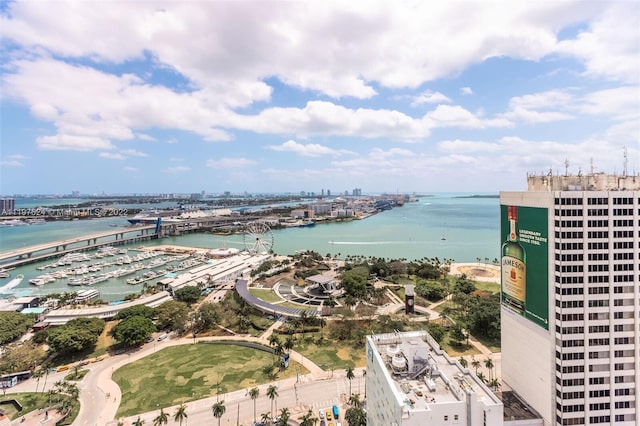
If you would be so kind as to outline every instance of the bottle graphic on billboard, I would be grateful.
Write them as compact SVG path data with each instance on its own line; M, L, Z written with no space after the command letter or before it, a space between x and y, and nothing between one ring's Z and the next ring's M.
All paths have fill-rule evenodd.
M509 232L506 240L502 245L502 282L503 302L508 306L520 313L524 313L525 309L526 295L526 253L519 241L517 223L518 213L517 206L508 206L507 210L509 223Z

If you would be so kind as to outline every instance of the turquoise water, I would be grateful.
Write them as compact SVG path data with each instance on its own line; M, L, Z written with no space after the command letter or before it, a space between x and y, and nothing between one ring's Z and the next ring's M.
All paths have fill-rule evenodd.
M273 250L279 254L292 254L300 250L314 250L324 255L328 253L344 258L348 255L359 255L392 258L405 258L409 260L436 257L443 259L452 259L457 262L472 262L479 258L492 260L499 256L499 200L495 198L460 198L461 194L437 194L375 215L363 220L340 223L322 224L308 228L292 228L272 231L274 240ZM0 250L4 251L50 241L58 240L96 232L114 230L113 225L124 226L128 223L124 217L81 221L50 222L38 225L0 228ZM170 237L145 243L145 245L171 244L207 248L230 247L243 248L243 238L239 235L225 237L208 234L192 234L179 237ZM139 286L130 286L121 279L95 285L104 300L116 300L129 293L139 291ZM28 280L44 273L35 269L43 263L22 267L12 272L12 277L21 272L26 277L16 290L24 289L35 290L28 284ZM62 279L54 283L39 287L37 291L47 293L73 290ZM11 278L0 280L1 286Z

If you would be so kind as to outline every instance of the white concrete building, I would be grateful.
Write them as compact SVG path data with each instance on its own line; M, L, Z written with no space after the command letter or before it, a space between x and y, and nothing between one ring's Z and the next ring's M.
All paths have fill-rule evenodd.
M425 330L367 336L366 386L367 408L367 424L391 426L442 426L451 425L480 426L503 426L503 404L477 376L467 369L463 369L457 361L450 358Z
M500 193L503 250L502 265L502 381L523 398L543 417L545 425L638 425L640 420L636 412L640 404L640 284L640 178L604 176L597 175L589 177L528 177L529 191ZM602 181L609 190L602 190Z

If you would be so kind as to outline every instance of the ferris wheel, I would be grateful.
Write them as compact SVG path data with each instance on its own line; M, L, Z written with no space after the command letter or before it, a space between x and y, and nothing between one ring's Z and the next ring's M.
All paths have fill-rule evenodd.
M259 221L255 221L247 224L243 238L245 250L253 254L269 253L274 245L274 239L273 232L265 222Z

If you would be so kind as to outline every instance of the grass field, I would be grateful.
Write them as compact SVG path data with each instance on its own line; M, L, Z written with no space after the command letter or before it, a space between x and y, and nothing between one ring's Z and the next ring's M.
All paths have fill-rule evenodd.
M273 291L268 289L262 289L250 288L249 291L252 295L266 302L271 303L283 300Z
M216 383L220 382L220 393L251 387L271 382L262 372L262 368L274 362L274 356L267 352L236 345L199 344L169 347L119 369L114 373L113 378L122 390L122 402L118 410L117 416L128 416L155 409L157 405L164 407L216 395ZM296 371L302 374L308 374L308 370L292 360L288 369L278 374L278 379L296 376Z
M491 282L476 281L474 283L477 290L482 290L487 291L493 293L499 293L500 291L500 284Z
M333 341L326 341L326 343L319 345L312 343L308 343L296 345L294 349L302 354L325 370L335 369L344 369L348 367L364 367L366 364L365 350L362 348L356 349L346 343L342 345Z

